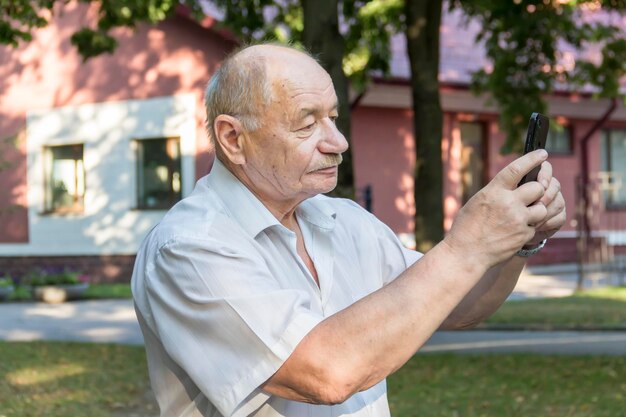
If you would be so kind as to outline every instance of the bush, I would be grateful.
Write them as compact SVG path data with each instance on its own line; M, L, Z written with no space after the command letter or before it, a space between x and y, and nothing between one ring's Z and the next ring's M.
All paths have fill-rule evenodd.
M38 269L30 272L22 278L22 284L25 285L36 286L59 285L70 285L88 282L88 277L85 275L79 272L66 269L59 270L45 269Z

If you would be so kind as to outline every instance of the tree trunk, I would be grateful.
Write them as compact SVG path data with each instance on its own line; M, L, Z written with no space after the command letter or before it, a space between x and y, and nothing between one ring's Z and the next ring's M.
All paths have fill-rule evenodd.
M415 177L415 233L417 249L425 253L443 238L443 187L442 146L441 142L443 118L440 102L438 77L439 63L439 36L442 8L442 0L406 0L405 4L407 49L410 61L411 73L411 83L414 119L414 129L416 156Z
M315 57L319 58L322 65L331 76L338 99L339 107L339 117L336 124L350 144L350 109L348 93L348 80L343 70L342 65L345 47L345 41L339 31L338 8L338 0L302 0L303 14L303 30L302 39L305 46ZM354 186L351 150L349 149L343 155L343 162L340 166L338 182L338 186L332 194L340 197L354 198Z

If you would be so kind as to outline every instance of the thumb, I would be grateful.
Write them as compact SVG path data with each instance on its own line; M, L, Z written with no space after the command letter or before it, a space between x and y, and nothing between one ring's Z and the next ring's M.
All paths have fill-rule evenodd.
M543 149L538 149L522 156L516 159L504 168L494 177L494 181L500 184L504 187L511 190L515 189L522 178L534 168L538 166L547 159L548 153Z

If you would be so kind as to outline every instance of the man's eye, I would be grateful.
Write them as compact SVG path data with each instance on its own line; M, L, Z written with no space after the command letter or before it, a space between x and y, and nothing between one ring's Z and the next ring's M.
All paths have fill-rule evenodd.
M315 125L315 123L312 123L298 130L303 131L307 131L312 130Z
M331 116L329 117L330 119L333 123L337 123L336 122L338 118L338 117L336 114L335 116Z

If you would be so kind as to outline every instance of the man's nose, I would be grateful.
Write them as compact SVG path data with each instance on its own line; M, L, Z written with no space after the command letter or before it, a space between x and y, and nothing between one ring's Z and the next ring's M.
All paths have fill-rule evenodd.
M337 154L345 152L348 149L349 145L345 137L339 130L333 121L327 118L325 125L324 137L320 146L320 151L327 153L335 153Z

